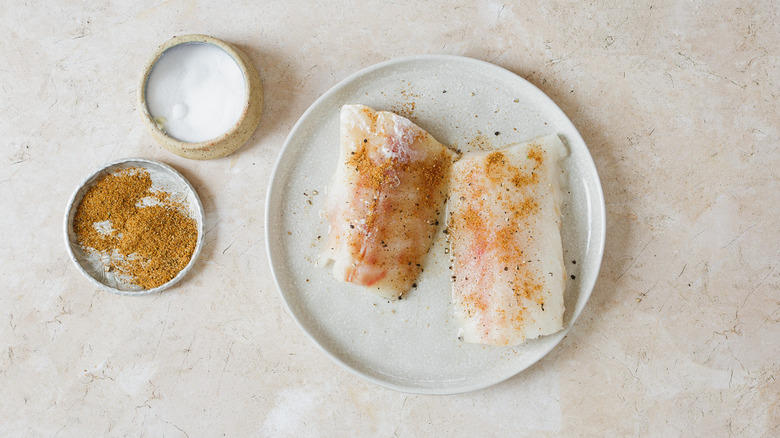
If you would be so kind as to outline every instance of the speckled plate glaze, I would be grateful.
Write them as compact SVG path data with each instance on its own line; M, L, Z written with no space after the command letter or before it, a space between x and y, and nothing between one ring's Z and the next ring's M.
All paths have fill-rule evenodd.
M64 220L66 246L71 259L80 271L94 284L111 292L122 295L144 295L162 291L170 287L182 279L192 267L197 259L201 249L204 235L204 212L200 199L192 186L181 174L171 167L161 162L139 158L131 158L115 161L107 164L94 172L85 179L74 192L69 201ZM73 219L77 209L86 192L101 177L130 167L139 167L147 170L152 180L152 190L165 191L186 206L189 216L196 221L198 236L195 249L189 263L172 279L164 284L152 289L145 289L128 283L105 270L106 261L98 254L84 250L78 242L73 229Z
M317 345L339 364L370 381L400 391L413 393L446 394L477 390L505 380L526 369L552 350L571 328L589 298L601 265L605 234L605 206L599 178L587 146L567 116L540 90L512 72L482 61L454 56L403 57L376 65L352 75L324 94L308 109L293 128L276 163L267 199L266 218L267 247L273 274L290 314ZM562 231L566 269L577 278L568 280L565 293L564 330L513 348L466 344L457 339L458 330L452 316L449 262L444 234L439 230L415 288L402 301L388 302L359 287L334 280L330 267L316 264L329 227L320 215L327 188L339 155L339 112L342 104L359 103L405 115L432 134L438 141L463 151L500 148L553 133L558 135L571 152L563 164L569 180L564 195Z

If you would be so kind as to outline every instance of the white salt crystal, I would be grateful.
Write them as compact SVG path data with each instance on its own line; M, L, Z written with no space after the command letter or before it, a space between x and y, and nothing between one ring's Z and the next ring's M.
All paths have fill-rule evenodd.
M238 122L246 106L245 79L238 65L233 58L220 48L214 45L205 43L187 43L175 46L165 51L155 64L147 80L146 95L148 109L153 119L158 122L169 136L185 142L200 142L213 139L228 131Z

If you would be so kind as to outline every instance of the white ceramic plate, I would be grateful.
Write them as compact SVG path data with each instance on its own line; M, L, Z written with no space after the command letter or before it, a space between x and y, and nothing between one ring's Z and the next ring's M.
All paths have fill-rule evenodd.
M80 271L94 284L111 292L123 295L145 295L165 290L183 278L195 263L201 249L204 235L204 212L200 199L192 186L181 174L171 167L161 162L139 158L130 158L109 163L94 172L85 179L74 192L69 201L64 220L66 245L70 257ZM97 254L85 251L78 242L74 232L72 222L77 209L87 190L102 176L130 167L139 167L147 170L152 180L152 190L165 191L185 205L189 216L196 221L198 236L195 249L189 263L173 279L162 285L151 289L145 289L128 283L106 271L105 267L107 262Z
M603 254L605 231L605 207L599 179L585 142L563 112L539 89L511 72L483 61L453 56L418 56L392 60L364 69L339 83L316 101L295 124L278 158L269 190L266 213L266 233L269 257L275 280L291 315L321 349L344 367L377 384L404 392L439 394L464 392L483 388L513 376L539 360L561 341L584 307L595 283ZM564 164L570 181L564 198L562 231L566 269L577 278L568 281L565 293L564 331L512 348L467 344L457 340L457 329L452 317L449 258L441 229L427 258L417 286L404 300L390 303L357 286L336 282L329 267L315 265L327 233L327 224L319 216L328 183L336 167L339 151L339 113L341 105L358 102L380 110L390 110L406 115L441 142L463 150L498 148L555 132L571 151Z

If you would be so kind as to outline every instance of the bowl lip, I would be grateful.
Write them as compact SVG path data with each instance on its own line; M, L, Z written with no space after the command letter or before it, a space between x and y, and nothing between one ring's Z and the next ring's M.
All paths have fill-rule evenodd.
M172 145L185 151L201 151L208 150L215 145L233 137L237 134L246 118L250 108L252 91L251 76L248 64L244 60L241 53L229 43L209 35L201 34L186 34L173 37L159 46L145 64L138 89L137 98L141 116L147 126L155 135L163 138ZM199 142L188 142L177 139L166 132L157 125L150 114L147 103L146 94L148 80L153 68L166 51L174 47L187 44L211 44L221 49L231 57L240 69L244 80L244 104L241 114L235 124L228 130L216 137Z
M164 291L177 283L191 270L198 258L203 246L205 214L199 195L190 182L179 172L171 166L159 161L144 158L132 157L112 161L97 168L81 181L73 191L69 199L65 212L63 224L65 246L70 259L80 272L93 284L114 294L130 296L142 296ZM115 288L102 283L88 273L77 259L73 249L74 244L69 237L69 232L71 225L71 212L76 208L75 201L81 189L92 182L103 172L114 166L129 163L142 163L159 167L181 181L193 194L195 201L195 207L201 220L196 220L198 235L195 248L188 264L171 280L155 288L136 291L126 291Z

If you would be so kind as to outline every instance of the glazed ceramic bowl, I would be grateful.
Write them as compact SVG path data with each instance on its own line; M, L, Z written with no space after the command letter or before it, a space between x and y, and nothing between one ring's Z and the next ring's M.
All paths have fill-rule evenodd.
M170 151L185 158L204 160L223 157L232 153L238 149L247 141L258 126L263 106L263 94L262 83L258 71L247 55L232 45L209 35L192 34L175 37L162 44L153 55L145 67L138 90L138 102L139 110L143 122L158 143ZM147 101L147 86L150 75L157 62L167 50L183 44L211 44L221 49L235 61L243 75L244 81L245 106L236 124L231 128L222 134L209 140L200 142L188 142L179 140L170 135L156 122L150 113Z

